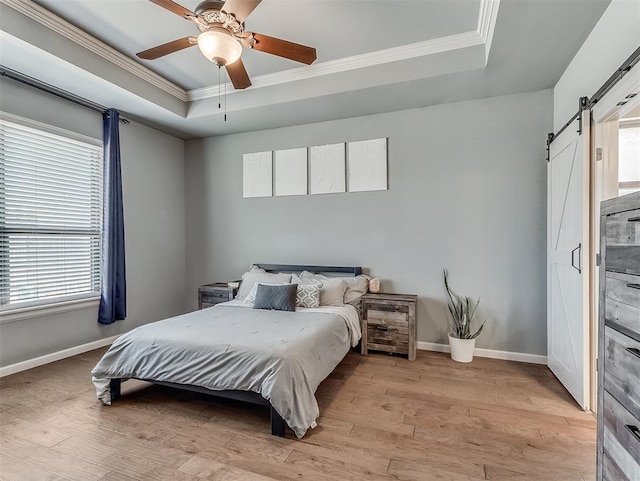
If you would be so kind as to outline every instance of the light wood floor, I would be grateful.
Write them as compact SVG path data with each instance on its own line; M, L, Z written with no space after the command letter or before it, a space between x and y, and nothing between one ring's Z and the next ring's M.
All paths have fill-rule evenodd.
M88 373L104 350L98 350L0 379L0 480L44 480L247 480L509 480L546 481L595 479L595 419L578 408L546 367L479 358L469 365L453 363L446 354L419 352L416 362L379 353L364 357L352 352L317 391L321 415L316 428L297 441L290 432L285 439L269 436L268 412L262 408L219 401L210 397L129 381L123 384L123 397L111 407L99 406Z

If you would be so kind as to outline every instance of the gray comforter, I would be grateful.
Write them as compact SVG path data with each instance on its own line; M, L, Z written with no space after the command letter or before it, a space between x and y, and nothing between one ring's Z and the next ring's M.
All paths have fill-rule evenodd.
M236 300L209 308L145 325L135 329L117 339L92 371L92 377L99 399L105 404L110 404L109 380L113 378L134 378L199 386L215 390L244 390L258 393L268 400L300 439L310 427L315 427L319 410L314 394L321 381L330 374L352 346L356 345L360 337L359 319L355 309L351 306L299 309L295 312L256 310Z

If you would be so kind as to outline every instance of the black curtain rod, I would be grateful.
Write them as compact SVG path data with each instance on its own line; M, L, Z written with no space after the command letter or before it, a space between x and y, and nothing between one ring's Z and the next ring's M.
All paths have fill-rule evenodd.
M582 111L590 109L606 95L640 60L640 48L639 46L623 63L604 83L591 98L581 97L580 99L578 112L571 117L555 134L553 132L548 134L547 147L548 152L549 146L553 141L556 138L577 119L581 118ZM583 127L580 124L579 133ZM546 159L549 161L549 151Z
M75 104L100 113L106 112L108 108L102 105L96 103L67 91L59 88L27 75L9 68L0 65L0 76L13 80L44 92ZM121 117L120 120L123 124L130 124L129 120Z

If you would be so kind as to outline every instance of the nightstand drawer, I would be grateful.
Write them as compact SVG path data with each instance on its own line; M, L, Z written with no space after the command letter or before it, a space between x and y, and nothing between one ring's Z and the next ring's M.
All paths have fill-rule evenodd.
M605 321L614 322L640 336L640 276L610 272L606 272Z
M387 311L380 309L388 306L379 306L367 303L365 306L365 311L370 322L379 322L381 324L385 324L397 326L407 326L409 323L409 306L393 306L393 312L389 308Z
M230 300L230 292L218 292L220 291L206 292L206 291L201 293L201 301L204 303L209 303L213 304L222 302L226 302Z
M607 242L605 263L607 271L617 272L631 274L640 275L640 209L633 210L606 216L606 242Z
M404 353L408 353L409 332L408 321L408 313L396 312L388 312L377 310L368 309L366 312L367 322L367 332L368 348L375 349L382 347L387 348L390 346L395 346L394 352Z
M409 337L408 327L401 328L399 327L390 327L381 324L375 325L368 324L367 329L367 340L369 349L380 349L385 350L391 347L395 348L393 352L408 354Z
M607 247L619 245L640 245L640 209L635 209L606 216L606 237Z
M619 479L640 480L640 421L629 412L605 390L604 395L604 424L603 447L604 454L610 457L610 462L617 467L616 471L620 472L625 476Z
M609 327L605 327L604 352L605 356L604 363L604 388L623 404L628 411L640 419L640 343L629 337Z

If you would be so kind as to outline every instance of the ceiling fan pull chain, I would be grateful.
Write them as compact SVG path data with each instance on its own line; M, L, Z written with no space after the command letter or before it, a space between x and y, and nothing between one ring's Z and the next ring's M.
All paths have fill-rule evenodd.
M221 74L220 72L221 68L219 64L218 67L218 107L220 110L221 106L221 89L220 85L221 79Z

